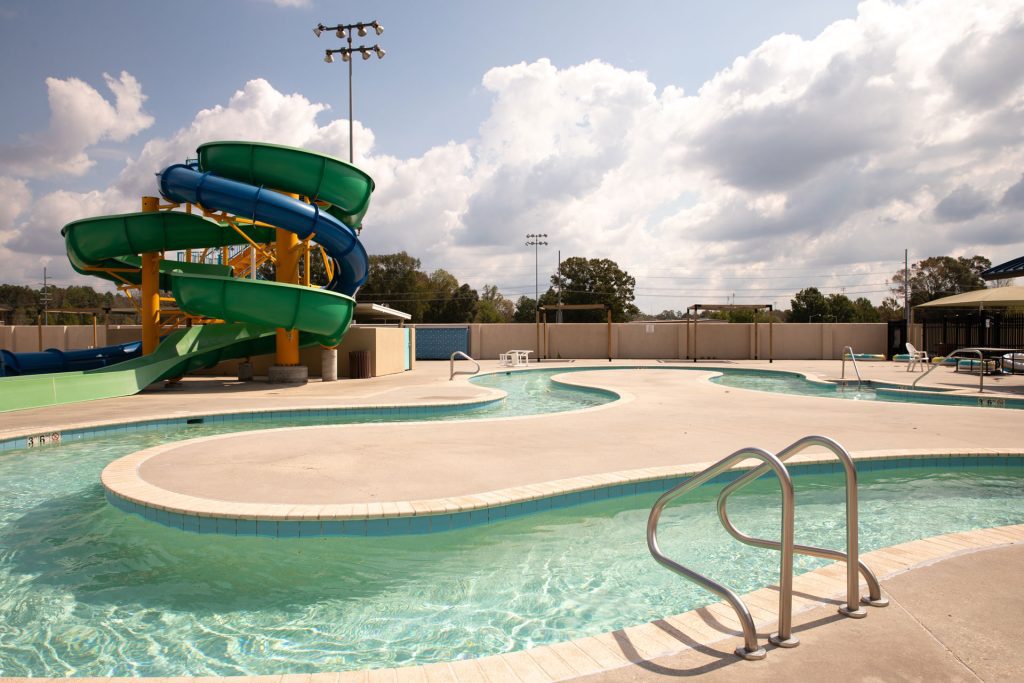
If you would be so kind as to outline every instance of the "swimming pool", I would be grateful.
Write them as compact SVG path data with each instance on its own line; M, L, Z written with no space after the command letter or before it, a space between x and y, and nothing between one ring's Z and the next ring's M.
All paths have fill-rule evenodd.
M737 368L712 368L721 375L711 378L711 382L724 386L791 395L857 400L989 408L1024 409L1024 399L987 394L955 394L945 390L926 387L916 387L911 390L904 386L868 381L858 384L855 380L844 383L813 381L800 374L786 371L760 370Z
M422 536L280 540L188 534L161 527L106 505L98 472L114 458L167 441L255 428L339 422L338 416L307 412L233 416L192 425L160 425L67 441L59 448L8 450L0 459L5 496L0 505L0 671L5 675L195 675L324 671L431 662L514 650L640 623L706 603L711 597L658 567L645 551L643 529L654 492L529 515L499 523ZM1021 458L943 461L957 468L979 465L955 475L938 468L862 473L861 533L863 550L944 532L1024 521ZM667 515L663 539L669 552L705 558L694 565L742 592L775 580L777 560L770 554L733 543L718 526L708 492ZM615 398L610 392L572 390L547 381L564 368L483 376L474 381L511 390L508 399L473 407L392 415L353 410L340 417L350 422L390 419L467 419L514 414L516 402L567 401L562 409L596 406ZM841 546L841 492L818 474L798 477L798 541ZM759 484L734 502L737 525L769 536L778 522L753 512L761 506L777 508L777 494ZM742 566L751 571L735 578L721 574L721 566ZM896 504L918 499L921 514L910 515ZM801 571L819 565L819 560L797 558ZM894 517L907 521L907 527L893 526Z
M646 551L643 528L656 492L530 515L500 523L423 536L269 540L181 533L107 506L97 481L99 469L126 449L122 439L110 438L53 449L13 452L0 459L0 478L7 488L0 512L0 670L5 675L223 675L338 670L432 662L508 651L606 631L678 613L710 601L712 597L656 565ZM1019 459L916 460L917 468L861 471L861 540L864 551L938 533L1024 522L1024 470ZM719 526L712 499L718 488L708 488L666 513L661 536L666 550L742 592L776 581L777 555L735 543ZM842 547L843 530L841 477L809 473L797 467L797 537L800 542ZM738 526L769 537L777 530L777 495L776 485L764 480L736 495L729 509ZM167 438L151 432L125 436L133 450ZM821 560L797 557L799 572L821 565ZM195 431L211 432L226 428L206 425ZM723 574L729 567L743 567L741 574Z

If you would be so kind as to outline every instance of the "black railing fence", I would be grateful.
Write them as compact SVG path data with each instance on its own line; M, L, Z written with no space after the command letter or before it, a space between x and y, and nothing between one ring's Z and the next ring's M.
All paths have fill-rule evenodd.
M944 313L931 313L922 321L924 350L934 355L945 355L958 348L976 346L1024 349L1024 312L976 311L968 312L948 311Z

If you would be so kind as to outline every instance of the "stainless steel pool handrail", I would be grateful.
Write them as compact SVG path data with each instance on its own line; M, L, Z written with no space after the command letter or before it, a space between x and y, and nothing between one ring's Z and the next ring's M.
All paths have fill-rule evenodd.
M781 551L779 582L779 631L770 638L772 643L784 647L794 647L800 642L792 633L792 598L794 526L794 501L792 480L785 466L776 456L760 448L745 448L735 452L706 469L674 487L658 498L651 510L647 525L647 542L649 550L655 560L672 571L696 583L727 601L736 613L743 632L744 646L736 648L736 654L746 659L764 659L766 650L758 645L756 630L749 609L738 595L727 587L667 557L658 544L657 533L661 515L667 504L689 492L741 461L750 458L762 459L766 471L774 471L779 480L782 496Z
M450 357L450 381L454 380L454 375L459 374L474 375L480 372L480 364L467 354L461 351L454 351ZM455 371L454 364L457 356L469 361L475 365L475 369L473 372L463 371Z
M983 393L984 389L983 379L984 377L984 356L982 352L976 348L966 347L957 349L946 356L946 359L955 358L960 352L977 354L979 361L979 393ZM937 368L945 364L944 361L937 364L933 364L927 371L917 377L912 383L911 388L916 388L919 381L923 379Z
M838 610L844 615L855 618L863 618L868 614L859 604L881 607L888 605L888 600L882 596L879 583L871 569L859 560L857 473L855 464L846 449L832 439L824 436L810 435L798 440L778 453L777 458L783 463L795 454L814 446L822 447L834 454L844 467L846 493L846 530L847 552L795 544L792 551L801 554L847 562L847 604ZM771 470L767 465L761 465L728 484L718 495L718 513L724 528L737 540L752 546L779 550L783 544L777 541L752 537L738 530L728 517L727 502L730 495L743 488ZM868 597L861 598L859 594L859 575L863 575L868 587Z
M852 346L844 346L842 353L842 365L841 378L845 380L845 367L847 352L849 352L849 356L858 380L858 391L860 391L862 386L862 380Z

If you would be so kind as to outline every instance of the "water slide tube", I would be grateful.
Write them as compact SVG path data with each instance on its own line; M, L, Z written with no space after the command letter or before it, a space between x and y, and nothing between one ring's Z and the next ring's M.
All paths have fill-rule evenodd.
M200 146L198 165L172 165L160 174L160 194L173 202L189 202L284 229L320 244L334 264L333 278L324 290L289 284L233 278L230 266L162 260L160 264L160 288L172 291L182 311L221 319L228 323L177 330L167 335L155 353L95 370L0 379L0 411L131 394L152 383L229 359L273 352L275 327L301 330L301 344L337 345L350 324L355 304L353 296L368 274L368 256L356 235L374 187L370 176L336 159L293 148L249 142L216 142ZM238 232L198 215L178 212L154 212L92 218L69 223L63 230L70 262L78 272L139 285L140 253L248 243ZM250 240L266 243L274 240L274 229L251 225L242 229ZM314 205L271 190L267 186L307 197Z
M46 349L41 352L14 353L5 349L0 349L0 377L73 371L78 370L89 370L104 367L132 359L141 355L141 342L136 341L118 345L66 351L54 348Z

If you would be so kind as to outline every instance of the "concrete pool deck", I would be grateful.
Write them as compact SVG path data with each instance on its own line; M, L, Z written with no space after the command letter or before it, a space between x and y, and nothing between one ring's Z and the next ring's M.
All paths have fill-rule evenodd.
M708 382L714 371L667 371L665 364L650 364L639 369L581 371L564 374L561 381L612 390L623 398L595 409L549 415L456 422L415 422L313 426L221 435L154 447L116 461L103 472L103 486L129 501L186 515L281 520L342 519L449 513L536 498L540 495L586 488L595 476L613 475L617 483L671 473L671 468L713 462L742 447L757 446L776 451L808 433L831 436L855 454L930 455L1024 450L1012 433L1016 413L1007 410L843 400L773 394L727 387ZM439 385L435 366L422 372L425 383L366 397L376 405L400 397L419 404L493 396L493 391L461 381L447 382L447 364ZM964 376L941 369L931 376L948 373L961 382ZM310 395L326 385L304 387Z
M624 396L621 401L595 409L559 415L479 421L403 423L309 427L216 437L216 449L207 441L182 442L128 467L135 479L168 494L230 506L253 504L290 512L300 505L366 505L383 515L386 506L421 500L471 499L491 491L606 475L610 472L682 466L715 461L741 446L760 446L774 451L807 434L825 434L855 452L1021 452L1024 418L1012 410L834 400L753 392L708 383L709 372L656 372L646 369L615 372L572 372L565 381L607 388ZM871 553L863 559L886 579L882 589L912 583L919 595L937 591L935 603L904 601L897 589L891 593L898 605L875 611L863 622L831 618L835 610L807 597L797 623L806 645L791 652L774 651L765 662L743 662L714 654L736 646L728 614L713 607L666 619L671 629L651 624L591 639L478 660L403 669L340 674L253 677L283 683L388 680L497 681L560 680L589 675L616 682L704 674L712 678L753 674L753 680L835 677L839 653L860 657L844 680L1005 680L997 661L987 669L970 663L971 654L937 635L938 608L957 601L960 629L991 635L1012 673L1024 665L1009 645L1012 629L1019 630L1019 596L1007 596L998 587L1014 585L1006 567L1021 567L1024 525L1003 530L958 534ZM209 378L187 379L174 388L144 392L138 396L0 414L0 439L84 426L215 413L374 405L433 405L487 398L491 391L468 384L463 376L448 382L448 362L420 363L415 371L382 378L287 386ZM840 361L746 361L721 366L795 371L821 378L838 378ZM843 590L834 565L797 578L802 594L826 595L825 605ZM941 368L926 378L929 386L976 393L978 378ZM904 364L860 363L864 379L907 383ZM1024 376L986 379L986 395L1024 398ZM578 361L574 363L543 363L538 367L680 366L684 363ZM857 648L864 627L879 623L869 653ZM896 576L907 569L952 556L948 562ZM751 600L771 612L770 590ZM873 659L875 649L902 643L907 646ZM1016 544L959 558L964 551ZM499 370L496 362L483 362L484 372ZM719 626L708 631L708 613ZM935 651L951 660L936 663ZM998 563L984 560L1003 552Z

